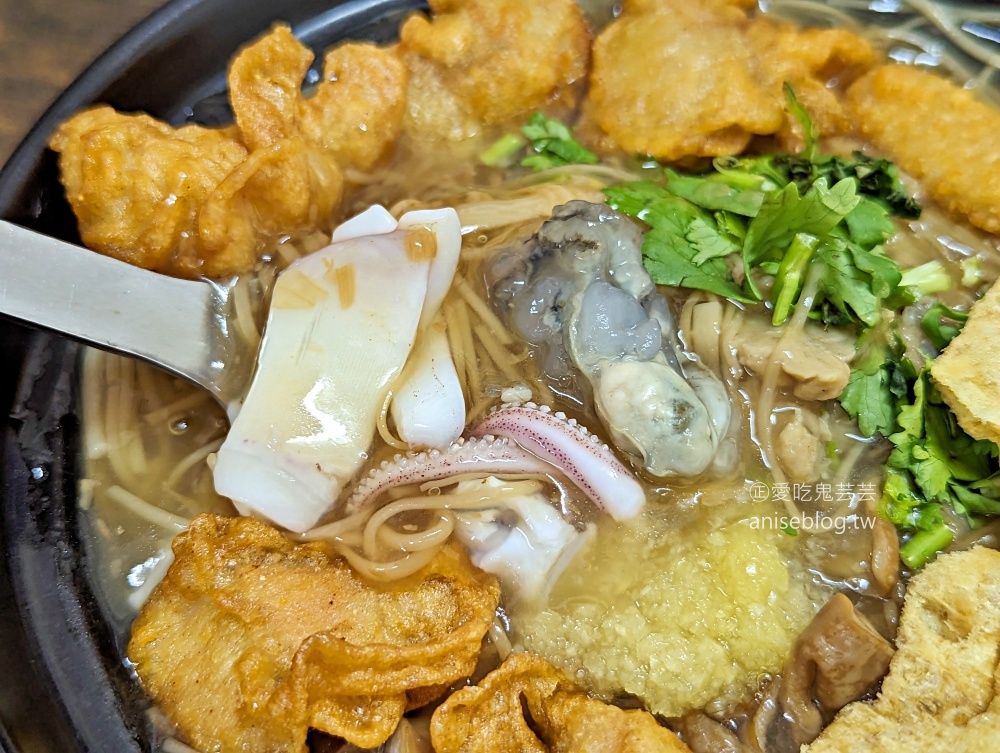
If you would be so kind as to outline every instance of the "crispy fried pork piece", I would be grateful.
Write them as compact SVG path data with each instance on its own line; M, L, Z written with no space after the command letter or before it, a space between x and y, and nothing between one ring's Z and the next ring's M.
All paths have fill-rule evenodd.
M834 89L827 88L830 80L849 81L873 64L875 55L869 43L843 30L805 30L766 19L749 20L743 10L748 4L714 0L632 0L624 4L624 13L597 38L585 114L590 125L606 135L597 145L606 148L616 146L627 151L669 160L740 153L754 136L791 132L784 106L783 82L791 83L823 134L836 133L847 125Z
M244 161L248 153L233 129L214 130L192 125L177 129L146 115L123 115L106 106L99 106L77 114L59 128L49 144L59 155L60 174L70 203L78 219L81 236L87 247L142 268L192 275L202 264L209 275L222 269L246 267L253 260L253 246L235 244L215 254L204 254L198 234L199 210L226 178Z
M566 676L543 659L531 654L514 654L478 684L456 691L434 713L431 723L432 744L436 753L573 753L577 751L617 753L663 752L689 753L688 749L672 732L661 726L646 711L621 709L590 697Z
M952 212L965 216L974 225L992 233L1000 232L1000 150L997 139L1000 128L1000 110L978 100L972 92L937 75L904 65L886 65L873 70L855 83L848 92L848 103L858 130L880 150L886 152L901 168L921 181L933 198Z
M309 97L302 94L301 86L313 58L312 52L294 38L288 25L278 24L268 33L241 51L230 66L229 76L230 96L237 123L244 141L251 150L270 147L284 139L302 137L308 145L342 167L369 170L391 150L401 130L405 107L407 72L395 51L368 43L348 43L332 49L325 57L323 79Z
M813 744L801 750L811 753L891 753L920 750L924 753L968 753L1000 750L1000 552L983 547L941 556L910 581L901 617L896 652L878 698L874 703L856 702L845 707Z
M587 72L590 36L586 22L576 0L430 0L431 18L416 14L405 22L400 33L403 60L410 72L406 129L423 138L460 139L476 134L485 125L504 123L557 101L572 106Z
M1000 322L1000 283L993 286L980 301L976 302L962 331L931 364L931 375L945 401L955 414L962 428L973 438L1000 442L1000 375L995 367L1000 359L1000 341L996 336Z
M175 561L133 625L129 654L145 690L199 751L304 752L307 730L311 727L369 749L387 740L404 712L437 699L451 683L472 673L499 599L497 580L473 567L459 545L448 545L416 575L388 584L371 584L361 579L342 558L329 556L320 544L294 545L276 530L254 519L201 515L173 542Z

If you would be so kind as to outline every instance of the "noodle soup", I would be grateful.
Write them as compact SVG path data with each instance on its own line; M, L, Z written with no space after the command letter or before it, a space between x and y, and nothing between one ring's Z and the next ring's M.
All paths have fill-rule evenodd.
M644 708L677 730L698 753L710 748L691 724L710 724L716 742L738 734L773 753L795 749L820 733L781 711L782 674L818 612L841 593L883 642L895 639L909 571L899 563L900 534L879 507L892 444L884 435L864 431L838 398L865 351L864 332L898 331L903 352L917 365L929 359L923 320L936 303L966 313L1000 269L996 238L955 220L907 177L903 184L924 206L919 218L893 217L889 239L873 254L905 271L929 264L950 281L947 288L896 306L881 299L881 318L848 320L830 311L829 269L806 267L784 320L775 325L783 270L775 260L760 274L732 256L719 277L742 293L759 284L757 299L723 295L717 288L663 284L629 302L658 323L653 361L689 382L710 383L726 400L726 419L712 429L711 457L691 473L659 473L644 444L614 423L615 398L602 393L608 362L589 372L587 357L572 349L584 335L560 333L568 311L593 290L620 286L624 273L579 281L576 269L558 269L545 234L576 244L580 216L588 228L626 222L652 235L657 229L650 206L632 213L614 190L663 180L663 165L611 150L592 160L531 170L509 159L499 167L482 156L509 133L505 126L486 126L478 139L464 142L426 141L404 131L381 167L344 170L348 189L335 217L342 221L379 203L398 221L407 212L453 207L463 230L456 272L438 314L464 403L465 427L491 426L499 406L545 406L629 468L645 502L637 516L615 515L565 469L460 473L387 486L378 504L354 503L356 490L411 449L393 418L389 389L361 470L318 526L290 535L295 542L319 542L367 581L384 584L415 577L454 539L469 547L476 564L499 577L503 595L474 676L479 680L514 652L540 655L595 698L626 708ZM86 354L83 382L85 475L80 496L89 535L91 576L124 648L130 625L173 561L169 543L201 513L238 514L231 501L215 492L213 469L229 425L209 395L141 364L93 351ZM331 244L331 225L258 239L262 251L236 287L236 335L254 345L261 340L276 279L296 261ZM997 519L973 520L945 507L950 547L997 546ZM519 565L500 561L484 543L500 529L523 535ZM842 20L835 4L775 3L775 10L809 21ZM690 158L682 177L712 175L718 186L733 166ZM869 146L850 135L820 141L827 154L846 155ZM753 141L754 153L787 153L788 133ZM539 291L550 281L560 290L549 310ZM158 716L169 747L178 731ZM425 710L405 717L417 727L427 722ZM751 218L738 215L736 225L746 235ZM557 102L557 112L570 120L576 111ZM606 3L591 17L610 21ZM545 326L524 324L529 309ZM711 415L711 400L697 393Z

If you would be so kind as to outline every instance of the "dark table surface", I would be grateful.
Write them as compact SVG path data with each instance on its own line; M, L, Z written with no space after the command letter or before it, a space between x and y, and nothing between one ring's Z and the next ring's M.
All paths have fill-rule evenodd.
M133 25L157 7L164 4L166 0L0 0L0 165L4 162L30 127L57 95L99 54Z

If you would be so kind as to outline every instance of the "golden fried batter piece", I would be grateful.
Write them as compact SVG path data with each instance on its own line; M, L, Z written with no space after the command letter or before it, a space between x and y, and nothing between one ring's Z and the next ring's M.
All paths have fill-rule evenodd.
M369 43L349 43L333 49L324 58L324 78L313 95L301 102L300 127L303 134L311 143L328 152L343 166L365 171L371 169L389 153L400 134L406 109L406 88L408 74L395 50L377 47Z
M622 15L607 27L595 42L589 92L584 108L588 131L599 133L591 139L597 148L618 148L668 161L740 153L754 136L791 132L784 105L783 82L791 84L825 136L843 130L847 124L835 91L827 87L830 80L850 81L873 64L876 56L869 43L843 30L806 30L760 18L749 20L744 11L748 4L715 0L633 0L625 3Z
M904 65L886 65L876 69L857 81L848 91L848 101L858 130L880 150L886 152L904 170L920 180L934 199L952 212L965 216L974 225L992 233L1000 233L1000 153L997 136L1000 131L1000 110L978 100L972 92L937 75Z
M279 23L268 33L241 51L231 64L229 74L230 96L237 123L244 141L251 150L269 147L284 139L302 136L306 144L342 167L369 170L389 152L399 136L406 107L407 72L395 51L368 43L347 43L331 50L325 57L323 79L310 96L302 95L301 86L313 58L313 53L295 39L288 26Z
M973 305L968 320L960 333L931 364L931 375L945 401L954 413L963 429L972 437L1000 443L1000 374L997 370L997 364L1000 360L1000 340L996 337L1000 327L1000 283L995 283L982 299Z
M477 134L484 125L504 123L555 102L573 106L587 72L591 36L583 15L575 0L429 0L433 18L416 15L405 21L400 33L402 55L410 74L406 130L420 137L458 140Z
M434 713L431 723L431 739L435 753L579 753L639 753L658 751L669 753L690 753L689 749L671 732L658 724L652 715L640 710L624 710L590 697L564 674L540 657L530 654L513 654L476 686L466 687L452 694Z
M198 228L199 211L221 182L248 156L232 129L215 130L193 125L175 129L146 115L123 115L106 106L99 106L77 114L58 129L49 146L59 154L60 176L78 221L83 242L94 250L140 267L189 275L203 263L206 275L252 263L253 247L243 244L224 249L222 259L206 254L203 260Z
M389 153L400 133L405 109L407 72L395 51L364 43L348 43L327 53L324 77L311 96L302 95L301 85L314 55L296 40L287 26L280 25L244 49L234 58L229 75L230 94L236 118L235 128L210 129L192 125L177 129L145 115L123 115L105 106L82 112L63 124L50 143L60 155L61 178L77 218L84 243L92 249L145 268L185 277L223 277L251 270L266 238L326 228L343 197L343 169L369 170Z
M758 79L773 96L783 96L782 88L785 81L791 85L798 99L810 116L817 131L823 135L834 135L848 132L851 125L842 94L844 85L855 80L878 62L876 52L866 40L845 29L801 29L789 23L780 23L761 17L751 21L747 28L746 37L754 61ZM787 118L780 134L788 141L792 130L800 128L794 118ZM838 87L831 87L832 80L838 82ZM800 144L786 145L797 149Z
M362 748L376 747L389 737L405 711L437 699L448 685L474 671L482 639L492 622L500 595L497 580L473 567L461 546L448 544L419 573L389 584L371 584L356 574L342 558L329 556L319 544L295 545L274 529L254 519L201 515L173 543L175 561L135 621L128 651L144 688L193 746L202 751L230 750L304 753L309 727L346 739Z
M874 703L857 702L846 706L811 745L802 748L803 753L893 753L918 750L924 753L976 753L1000 750L1000 552L981 547L941 556L910 580L902 612L896 650L878 698Z

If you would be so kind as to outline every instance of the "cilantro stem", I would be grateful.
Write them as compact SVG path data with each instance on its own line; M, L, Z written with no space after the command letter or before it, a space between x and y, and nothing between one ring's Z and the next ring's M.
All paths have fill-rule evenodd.
M773 306L772 325L779 326L785 323L790 315L804 283L805 272L820 241L817 237L803 233L795 235L789 248L781 261L776 274L772 295Z
M812 162L816 161L818 134L809 115L798 99L793 89L789 83L785 82L783 86L783 90L786 102L786 109L799 123L802 129L804 142L800 156L807 161Z
M514 133L507 133L498 139L480 154L479 158L482 164L493 167L507 163L526 143L525 139Z
M951 530L945 523L941 522L931 530L916 532L900 549L900 558L910 569L916 569L920 567L937 552L952 542L954 536Z

